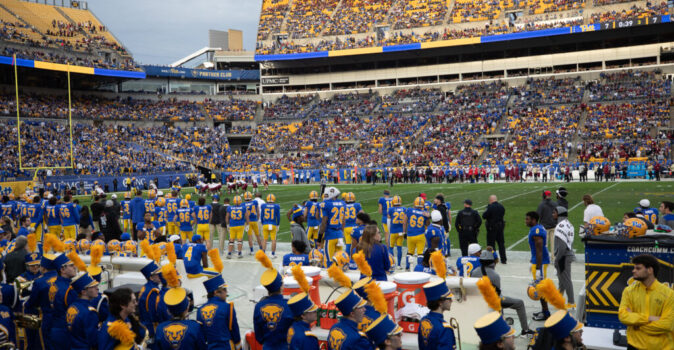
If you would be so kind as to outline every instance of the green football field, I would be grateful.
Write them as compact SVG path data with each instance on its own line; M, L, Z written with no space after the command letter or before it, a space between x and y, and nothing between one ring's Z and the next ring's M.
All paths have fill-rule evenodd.
M392 195L400 195L404 206L410 206L419 193L426 193L430 201L438 193L444 194L445 200L451 204L453 220L454 212L462 209L464 200L468 198L473 201L473 208L482 214L486 207L490 195L495 194L506 209L506 218L505 241L509 250L528 250L528 244L525 238L528 232L525 222L525 213L536 209L541 199L542 192L547 189L553 192L562 185L568 189L569 219L577 230L582 221L584 206L581 199L584 194L591 194L606 216L613 223L621 221L623 213L634 210L640 199L647 198L651 201L651 206L657 208L661 200L671 200L674 196L674 182L627 182L547 183L443 184L402 184L391 187L381 184L375 186L369 185L334 185L342 192L353 192L365 211L373 217L377 222L381 222L381 217L377 212L378 207L377 202L385 189L389 189ZM268 193L273 193L281 207L282 215L278 238L280 242L288 242L290 238L289 223L284 214L296 203L300 203L307 199L310 191L321 189L318 184L312 185L271 185L268 191L261 190L264 199ZM452 221L450 236L453 248L458 248L458 237ZM483 224L477 240L484 245L486 241L486 231ZM579 238L574 243L576 250L582 253L583 245ZM90 205L91 197L79 197L82 205ZM194 193L194 189L182 189L181 194ZM121 201L122 192L117 195ZM233 197L226 193L224 197Z

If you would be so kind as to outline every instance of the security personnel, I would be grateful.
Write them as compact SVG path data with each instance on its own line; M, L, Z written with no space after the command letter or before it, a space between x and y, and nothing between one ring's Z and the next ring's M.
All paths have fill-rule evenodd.
M402 268L403 251L402 249L404 241L404 226L407 208L401 206L402 204L401 196L395 195L392 199L390 203L393 206L388 209L388 221L387 225L390 236L388 238L390 244L389 247L389 254L393 255L393 249L395 246L398 256L397 264L398 268Z
M253 234L259 245L261 243L259 225L258 221L259 217L258 212L257 201L253 201L253 195L248 191L244 193L244 201L243 205L245 209L248 216L248 219L246 223L250 251L250 255L253 255Z
M336 252L345 248L343 240L344 236L343 232L346 206L344 202L339 199L340 191L334 187L328 187L324 195L326 198L320 205L322 217L322 223L319 230L319 236L324 234L324 237L327 266L328 268L332 263L332 258Z
M276 243L278 228L280 224L280 205L275 202L276 198L274 194L269 194L266 198L267 203L261 205L261 219L263 238L262 250L266 251L267 240L271 239L271 257L272 259L276 258L275 251L276 253Z
M422 197L417 197L414 201L414 208L408 208L405 214L405 218L403 230L405 235L407 235L407 244L408 248L406 266L406 270L410 271L410 260L416 260L416 264L422 264L423 258L423 253L425 246L425 232L429 214L425 209L425 203Z
M368 338L378 349L391 350L397 350L402 348L402 328L397 325L388 315L382 315L369 326L366 331Z
M269 295L256 304L254 311L254 330L256 340L262 345L264 350L288 349L287 336L288 330L293 321L292 312L289 307L281 292L283 285L283 281L281 275L273 267L270 260L263 257L263 265L268 268L262 275L260 279L261 284L267 289ZM266 255L261 251L257 251L256 257Z
M88 350L96 346L98 323L98 316L95 308L91 306L90 301L94 298L98 296L98 282L92 278L89 274L86 273L74 279L71 284L72 292L79 297L67 308L66 319L69 337L69 343L72 350Z
M455 219L455 227L459 234L459 243L462 256L468 256L467 249L468 245L472 243L477 243L477 236L482 223L482 219L477 211L472 208L472 200L466 199L464 202L464 209L458 212Z
M367 349L374 349L364 332L359 331L358 325L362 320L364 316L366 302L356 294L353 290L349 289L335 300L336 305L344 317L330 329L327 342L330 350Z
M53 349L47 337L51 328L53 316L53 309L49 300L49 294L50 288L57 279L57 275L53 259L53 255L49 254L44 254L40 261L41 276L36 279L33 283L30 296L23 306L25 314L37 314L42 321L36 338L28 337L28 349L44 349L48 350Z
M418 346L420 350L432 350L436 349L447 350L456 348L456 344L454 331L450 324L444 321L443 312L451 310L451 306L453 294L449 291L445 279L429 282L423 286L424 291L427 302L427 306L431 311L420 321L418 333Z
M170 264L161 270L170 288L162 298L172 316L171 320L165 321L158 325L155 338L155 343L158 349L163 350L198 349L207 349L201 326L197 321L187 319L189 306L190 302L186 290L181 287L175 268Z
M481 341L479 345L479 350L492 349L515 350L514 342L515 330L510 326L499 312L495 311L482 316L475 322L474 327Z
M154 339L156 322L157 322L157 305L160 292L160 285L161 281L160 277L161 269L154 261L151 261L141 269L141 273L143 274L147 281L143 286L140 291L138 299L139 320L144 327L148 330L148 335L150 339Z
M233 303L227 301L227 284L220 274L203 282L205 288L208 294L208 302L198 309L197 314L197 321L201 323L203 332L209 349L235 350L241 348L241 340L237 318Z
M317 244L319 236L318 238L319 227L321 223L321 213L318 201L319 195L317 191L311 191L309 197L309 201L307 201L304 210L304 215L307 219L307 226L308 224L307 233L308 239Z
M249 215L242 204L242 200L240 196L235 196L232 201L232 205L227 207L225 220L229 231L229 243L227 259L231 259L234 248L235 241L237 242L238 258L243 258L242 252L244 229L249 220Z
M499 259L502 264L508 263L507 262L506 250L504 240L504 233L505 223L504 219L505 213L505 209L502 204L499 203L496 195L491 195L489 198L489 204L481 217L486 221L485 225L487 230L487 245L496 249L496 243L498 243Z
M53 322L50 330L49 341L53 344L58 344L66 349L70 346L66 320L66 315L67 309L77 298L76 294L69 290L72 278L76 276L77 271L73 262L64 254L59 254L54 260L55 266L59 276L49 290L49 300L53 307ZM69 254L77 254L73 252Z
M356 198L354 192L347 192L345 198L346 203L345 207L344 230L344 239L346 248L346 252L351 256L352 252L352 244L351 235L354 229L357 225L356 218L359 213L363 212L361 204L356 202Z
M288 332L288 337L289 350L313 350L319 348L318 340L315 334L311 333L311 324L317 320L317 311L318 307L314 304L306 293L299 293L290 299L288 304L294 316L295 320Z

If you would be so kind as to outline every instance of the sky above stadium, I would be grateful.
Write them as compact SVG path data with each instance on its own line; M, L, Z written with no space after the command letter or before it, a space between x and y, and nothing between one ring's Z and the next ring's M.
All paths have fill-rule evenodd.
M136 61L145 64L167 65L208 45L208 29L218 30L237 29L243 31L244 45L245 50L254 50L257 27L262 0L137 0L87 0L89 8L132 53Z

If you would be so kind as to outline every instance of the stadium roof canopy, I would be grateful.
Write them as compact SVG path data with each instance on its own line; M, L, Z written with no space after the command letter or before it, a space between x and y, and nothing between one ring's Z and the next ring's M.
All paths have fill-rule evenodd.
M180 67L189 62L205 54L208 55L207 62L212 62L211 56L217 51L222 51L222 48L215 48L205 47L197 51L176 61L169 65L171 67Z

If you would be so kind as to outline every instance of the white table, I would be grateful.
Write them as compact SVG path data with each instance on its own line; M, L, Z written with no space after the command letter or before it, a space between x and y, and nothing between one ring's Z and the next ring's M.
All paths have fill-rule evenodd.
M583 342L587 349L606 350L623 350L627 348L623 347L613 345L613 337L614 329L609 329L590 327L583 327ZM621 334L624 335L626 331L620 330Z

